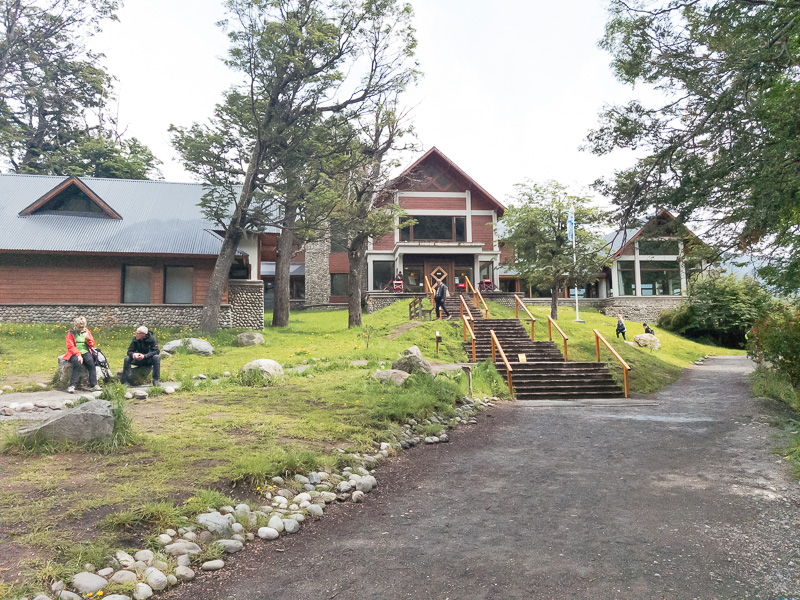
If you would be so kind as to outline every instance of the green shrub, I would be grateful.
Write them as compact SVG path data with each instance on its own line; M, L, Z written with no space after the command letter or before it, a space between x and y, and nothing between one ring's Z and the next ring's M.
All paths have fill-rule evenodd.
M756 397L768 398L783 401L788 405L795 409L800 409L800 398L797 389L786 375L775 371L761 364L754 371L750 376L753 393Z
M800 383L800 308L797 304L784 301L774 301L763 309L749 333L748 344L748 353L756 362L769 361L774 369L790 382L796 388Z
M732 348L745 348L746 333L753 325L758 315L772 300L770 294L757 282L751 279L740 279L733 275L722 276L712 275L692 282L688 299L676 309L662 314L658 322L659 326L670 331L696 339L708 339L721 346Z

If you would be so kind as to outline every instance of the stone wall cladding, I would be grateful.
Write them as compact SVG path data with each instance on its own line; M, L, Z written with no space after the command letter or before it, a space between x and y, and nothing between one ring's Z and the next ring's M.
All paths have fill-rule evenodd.
M370 292L366 294L365 299L366 306L365 311L367 315L387 307L398 301L406 300L410 302L415 296L408 294L396 294L380 292ZM424 297L424 295L420 295L419 297Z
M305 255L305 302L307 306L314 305L324 305L329 303L331 282L329 270L329 257L331 250L330 238L324 239L306 244Z
M660 313L677 308L687 298L679 296L652 296L648 297L616 297L604 299L600 312L606 315L615 317L621 313L626 321L657 323Z
M100 324L106 326L137 327L141 325L149 326L198 328L201 322L202 305L113 304L109 305L91 304L0 304L0 322L29 323L65 323L70 324L75 317L81 315L87 318L90 329ZM229 328L233 326L232 309L231 305L222 305L220 309L220 328Z
M228 297L231 307L233 327L260 330L264 329L264 286L263 281L237 280L228 280Z
M306 304L300 308L304 310L321 311L326 311L347 310L348 305L343 303L327 303L329 304L312 305Z

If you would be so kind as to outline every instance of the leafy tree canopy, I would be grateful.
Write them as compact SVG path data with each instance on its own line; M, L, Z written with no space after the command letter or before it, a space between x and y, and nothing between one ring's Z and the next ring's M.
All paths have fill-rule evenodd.
M719 250L744 249L768 255L772 266L761 273L772 283L788 291L800 286L800 109L800 3L783 0L611 0L610 17L601 46L613 54L612 68L623 83L649 85L664 93L665 101L656 107L637 101L605 109L599 127L588 135L590 149L600 155L618 148L641 149L646 154L631 167L597 183L598 189L615 201L623 225L634 215L652 212L651 208L669 208L683 221L696 219L708 221L708 238Z
M602 209L591 206L588 198L570 194L564 186L552 180L544 183L528 182L516 185L516 194L502 221L505 234L501 236L501 241L513 250L513 257L509 263L522 280L534 286L550 287L551 291L551 316L557 319L557 290L564 285L582 285L593 279L608 261L608 244L603 241L601 234L602 229L609 226L609 215ZM567 223L570 209L574 209L575 221L575 251L568 238Z
M100 64L101 56L87 49L86 43L105 19L114 19L119 4L118 0L0 0L0 158L13 172L37 174L69 174L140 178L156 175L159 162L148 149L135 139L124 140L116 130L116 123L108 108L112 87L112 78Z

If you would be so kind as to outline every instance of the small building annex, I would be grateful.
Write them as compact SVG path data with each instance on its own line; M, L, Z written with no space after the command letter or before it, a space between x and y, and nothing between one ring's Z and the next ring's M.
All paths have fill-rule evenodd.
M204 219L197 204L205 191L201 184L180 184L155 181L2 174L0 178L0 320L22 322L68 322L81 313L93 322L130 326L141 324L172 326L196 326L222 240L213 223ZM220 327L263 327L263 286L258 273L259 237L253 237L239 248L221 306Z

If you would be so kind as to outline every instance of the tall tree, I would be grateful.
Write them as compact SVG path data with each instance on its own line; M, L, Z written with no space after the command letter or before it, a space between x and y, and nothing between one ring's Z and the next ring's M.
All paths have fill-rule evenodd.
M360 327L362 323L362 309L361 300L365 287L366 255L370 238L378 238L393 231L405 213L392 201L386 189L389 171L399 165L398 153L413 148L412 144L400 146L403 138L412 133L411 127L405 123L407 116L398 106L398 95L388 98L380 95L371 103L371 107L357 125L359 137L356 147L350 155L351 164L344 193L332 218L338 230L346 234L349 267L348 284L348 327Z
M800 289L800 47L800 3L793 0L675 0L637 1L611 0L610 17L601 46L613 54L612 68L622 83L651 85L665 94L663 104L650 106L638 101L604 110L599 127L589 134L589 145L594 153L605 154L617 148L643 148L646 155L608 180L598 182L598 189L614 199L623 223L653 207L671 209L683 222L690 218L708 221L707 240L715 242L719 250L744 249L769 255L772 264L762 272L775 284L789 291Z
M187 129L173 127L173 140L187 168L210 185L204 207L226 233L205 300L201 328L209 332L218 328L219 307L237 246L252 223L252 213L263 215L269 210L265 203L274 202L275 196L265 191L286 173L297 172L295 145L306 138L324 115L348 112L357 114L365 101L404 85L415 45L410 6L391 0L227 0L230 47L227 65L243 74L243 83L228 91L207 125L194 125ZM278 216L288 224L296 218L291 207ZM272 321L277 326L288 325L288 311ZM380 44L374 44L374 24L381 23Z
M608 246L601 237L601 229L609 224L609 215L600 208L590 206L590 199L570 194L566 188L557 182L551 180L542 184L530 182L516 185L516 195L503 217L504 234L500 240L513 250L513 257L509 263L524 282L534 286L549 286L551 293L551 315L553 319L558 319L558 290L564 286L582 285L592 280L608 262ZM574 210L575 224L575 255L573 251L573 244L568 238L568 218L570 209Z
M93 175L143 178L156 173L158 162L149 150L136 140L123 140L108 109L112 87L112 78L100 64L101 57L85 47L88 39L97 32L102 21L115 18L118 0L0 0L0 154L13 172L24 173Z

